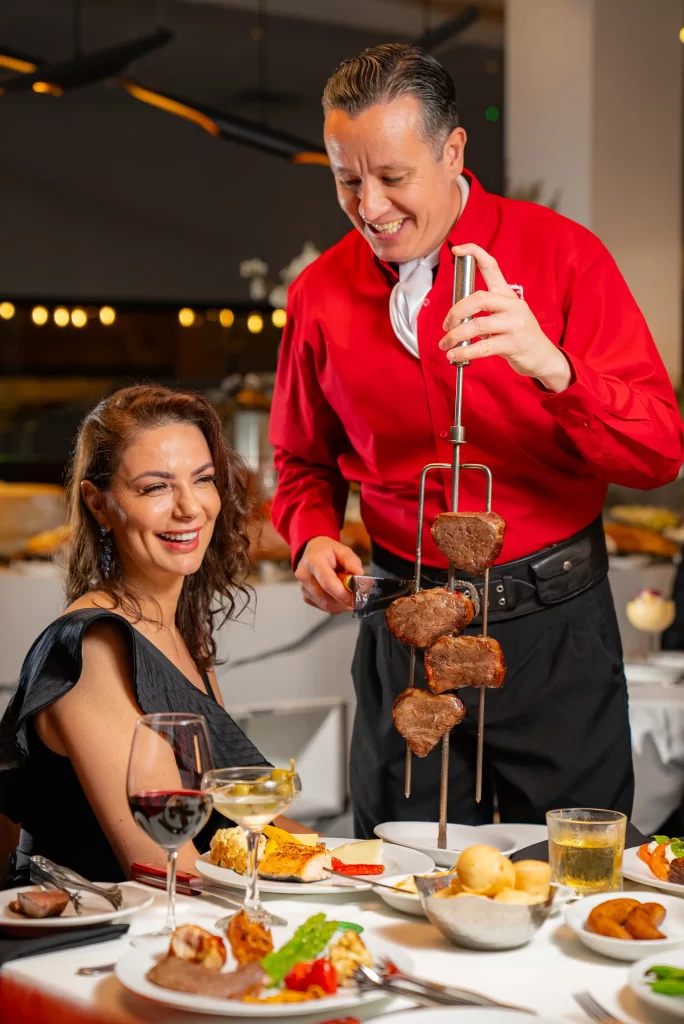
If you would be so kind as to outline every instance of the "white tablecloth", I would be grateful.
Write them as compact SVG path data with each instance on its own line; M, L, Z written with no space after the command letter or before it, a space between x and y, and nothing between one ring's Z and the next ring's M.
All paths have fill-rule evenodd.
M572 998L572 993L587 990L624 1021L634 1021L643 1024L665 1024L672 1019L647 1008L627 989L628 964L603 958L584 947L558 916L550 918L528 946L515 950L492 953L470 951L451 946L427 920L404 916L390 909L371 893L347 897L297 897L271 898L278 913L295 922L319 909L360 923L390 950L401 949L411 957L416 971L427 978L464 985L498 999L526 1006L556 1020L587 1024L587 1020ZM74 1002L83 1007L112 1013L112 1020L133 1024L214 1024L219 1018L170 1010L127 993L112 974L94 979L74 975L77 968L112 962L129 948L127 937L107 943L11 962L3 967L3 974L21 984ZM178 921L211 925L218 915L205 900L179 897ZM130 932L145 932L162 921L164 895L159 893L154 907L135 918ZM354 1015L365 1019L408 1004L390 1000L361 1009L344 1010L340 1016ZM331 1014L323 1011L312 1017L287 1018L295 1023L327 1020ZM245 1022L248 1018L233 1016L232 1021ZM458 1023L458 1011L454 1009L454 1023Z

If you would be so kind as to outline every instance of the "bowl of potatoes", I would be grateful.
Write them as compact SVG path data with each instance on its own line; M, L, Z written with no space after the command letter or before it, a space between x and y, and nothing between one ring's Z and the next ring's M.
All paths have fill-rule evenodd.
M557 888L551 881L551 870L548 863L530 860L514 863L493 847L479 845L468 848L461 853L453 871L448 873L414 877L424 911L429 920L455 945L480 950L500 950L518 947L528 943L552 911Z
M589 896L565 908L565 921L584 945L592 950L610 958L627 961L636 961L650 954L684 944L684 901L679 897L658 894L657 901L646 891L626 891L621 893L606 893Z

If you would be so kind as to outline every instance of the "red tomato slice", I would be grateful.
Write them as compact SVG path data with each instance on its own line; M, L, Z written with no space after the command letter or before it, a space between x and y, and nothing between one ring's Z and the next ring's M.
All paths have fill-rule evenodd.
M337 992L338 984L337 974L330 960L322 958L313 962L308 979L308 986L318 986L327 994L332 995Z
M651 857L651 871L659 880L668 881L669 865L665 857L668 848L670 844L664 843L658 845Z
M647 843L640 846L638 852L638 857L651 868L652 856L648 848L650 844Z
M311 983L311 974L313 965L312 962L301 962L294 965L286 975L284 981L285 987L293 991L305 992Z

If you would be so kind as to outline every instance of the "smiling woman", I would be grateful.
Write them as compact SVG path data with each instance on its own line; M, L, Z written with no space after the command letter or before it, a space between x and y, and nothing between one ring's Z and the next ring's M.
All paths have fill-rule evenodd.
M216 764L221 767L266 763L222 706L212 667L215 659L214 629L246 603L249 595L243 582L249 567L247 527L252 513L248 469L224 440L220 421L209 402L200 396L153 386L127 388L102 401L87 417L79 430L69 480L71 540L67 570L67 610L39 636L26 658L17 688L0 726L0 765L4 770L0 798L0 814L23 824L10 882L17 885L27 881L29 855L38 852L91 878L120 881L134 862L158 862L160 849L136 827L126 801L127 758L135 723L142 712L199 713L206 717ZM179 852L179 868L193 871L197 852L206 850L220 819L212 822ZM175 764L159 782L159 789L179 788Z

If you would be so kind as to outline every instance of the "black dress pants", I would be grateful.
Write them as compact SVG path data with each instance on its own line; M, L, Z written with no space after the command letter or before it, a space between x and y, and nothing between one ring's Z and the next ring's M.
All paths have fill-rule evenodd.
M597 807L631 813L634 790L627 694L619 632L608 579L582 594L529 615L491 624L490 634L500 642L508 670L503 688L486 692L483 798L479 806L474 799L479 690L464 687L457 692L468 710L465 720L451 732L448 821L474 825L492 822L495 799L502 822L544 823L546 810L562 807ZM374 825L389 820L437 821L439 804L440 744L424 758L413 757L412 794L407 801L404 796L405 742L393 727L392 702L409 684L409 648L389 634L383 610L362 619L352 668L357 704L352 740L350 778L356 837L372 837ZM423 686L423 660L418 651L416 679Z

